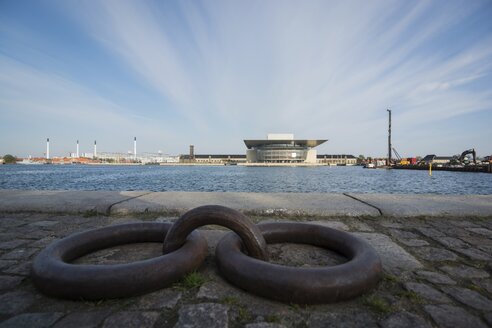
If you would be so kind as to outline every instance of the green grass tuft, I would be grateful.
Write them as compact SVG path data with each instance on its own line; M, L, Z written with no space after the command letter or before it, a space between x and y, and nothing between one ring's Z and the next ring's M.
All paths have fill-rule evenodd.
M372 310L383 314L388 313L392 311L392 308L390 304L384 299L379 296L375 295L369 295L371 296L367 296L364 300L364 304L370 307Z
M423 301L420 295L412 291L400 291L399 293L398 291L398 296L407 298L413 302L416 303L422 303Z
M239 321L247 321L251 319L251 313L244 307L240 306L239 308L238 306L238 317Z
M278 316L274 314L270 314L272 315L268 315L265 317L265 321L271 323L280 323L280 319L279 316Z
M221 303L225 305L237 305L238 303L238 299L236 297L232 296L227 296L223 298L222 297Z
M207 280L201 273L194 271L185 275L176 285L179 289L186 290L198 288L202 286Z
M389 274L384 274L383 278L384 280L389 282L396 283L400 282L400 279L396 276Z

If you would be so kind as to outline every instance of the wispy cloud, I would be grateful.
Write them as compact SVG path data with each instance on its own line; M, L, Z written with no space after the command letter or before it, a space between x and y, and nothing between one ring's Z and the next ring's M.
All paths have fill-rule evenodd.
M66 145L73 146L74 140L82 137L91 138L99 137L103 139L128 137L128 134L140 130L140 126L146 126L146 130L139 131L140 135L147 135L155 133L155 124L149 119L143 116L135 114L131 111L114 103L110 100L103 98L88 88L57 74L40 71L10 58L0 55L0 111L4 122L3 129L8 130L6 123L15 124L17 133L8 137L23 141L29 141L18 137L22 135L37 138L41 137L58 136L58 143L64 151L62 154L66 155L66 150L73 150ZM71 131L70 141L60 134L60 130L67 130ZM18 145L17 152L26 149L26 145ZM28 131L23 127L29 126ZM9 147L8 143L2 147ZM89 143L88 139L84 142Z
M183 142L200 143L204 151L243 151L242 138L261 137L268 132L292 132L301 137L329 138L330 142L321 147L323 152L384 153L386 107L394 109L394 119L402 134L414 133L424 126L479 112L492 112L492 95L490 91L492 64L492 24L485 22L483 12L492 10L486 1L456 1L444 3L427 1L345 1L341 2L311 1L302 3L294 1L190 1L168 2L108 0L57 4L116 62L121 63L137 83L158 95L153 101L163 103L166 111L182 117L182 126L173 126L172 135ZM106 99L92 98L99 105L87 104L72 108L73 116L88 106L106 108L105 113L123 121L135 110L124 111L117 100ZM418 132L407 151L417 153L430 151L436 145L419 137ZM60 87L92 93L90 86L74 86L48 75L50 81L56 81L56 88L44 92L49 93ZM455 123L440 126L435 135L444 135L455 128ZM141 115L156 119L155 113L141 107ZM67 98L86 98L77 93L64 92ZM33 103L54 103L38 96ZM162 138L166 135L156 130L155 135ZM464 143L474 142L471 138L464 137ZM132 122L120 122L123 127ZM449 145L447 152L457 145Z

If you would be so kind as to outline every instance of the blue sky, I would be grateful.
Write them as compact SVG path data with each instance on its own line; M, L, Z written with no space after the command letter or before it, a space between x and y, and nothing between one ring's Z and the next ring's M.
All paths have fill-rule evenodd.
M97 139L99 151L127 151L133 148L133 137L137 136L139 152L187 153L189 144L194 144L197 153L246 153L242 139L262 139L269 133L294 133L297 138L330 139L318 149L318 153L385 156L387 135L387 108L393 109L393 144L403 157L429 154L454 155L474 146L481 156L492 154L492 1L455 1L202 1L4 1L0 4L0 154L10 153L20 156L43 156L46 138L50 136L52 156L75 151L75 141L80 139L81 151L91 152L93 141Z

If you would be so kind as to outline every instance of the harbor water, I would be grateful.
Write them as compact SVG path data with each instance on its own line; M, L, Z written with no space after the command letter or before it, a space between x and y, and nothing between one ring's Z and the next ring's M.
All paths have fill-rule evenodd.
M375 169L364 169L358 166L350 167L253 167L231 166L127 166L71 165L0 165L0 189L49 190L95 190L118 191L126 190L224 192L265 192L340 193L397 193L420 194L492 194L492 175L484 173L434 172L431 176L425 171Z

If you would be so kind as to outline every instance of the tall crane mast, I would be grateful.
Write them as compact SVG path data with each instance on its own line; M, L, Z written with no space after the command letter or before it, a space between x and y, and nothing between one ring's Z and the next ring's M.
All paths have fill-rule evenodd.
M390 166L391 164L392 154L391 137L391 111L392 110L388 109L387 110L389 114L389 119L388 136L388 156L387 165Z

